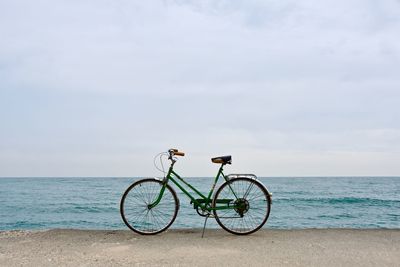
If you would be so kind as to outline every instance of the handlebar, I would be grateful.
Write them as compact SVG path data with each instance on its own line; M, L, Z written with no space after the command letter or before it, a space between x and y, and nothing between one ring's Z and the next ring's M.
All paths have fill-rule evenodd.
M178 156L185 156L185 153L183 152L179 152L178 149L171 149L169 150L170 156L175 156L173 155Z

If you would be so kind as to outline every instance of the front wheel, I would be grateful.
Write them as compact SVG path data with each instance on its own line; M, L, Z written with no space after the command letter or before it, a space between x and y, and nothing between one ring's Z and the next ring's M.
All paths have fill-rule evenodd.
M212 205L215 209L213 212L217 223L225 230L231 233L241 235L245 235L253 233L260 229L266 222L270 214L271 202L270 195L267 190L259 181L244 177L230 180L221 185L221 186L216 193Z
M175 192L167 183L160 202L155 207L150 207L150 204L154 203L158 197L164 185L163 185L162 181L155 179L143 179L132 184L125 192L122 197L120 204L120 210L121 216L124 222L130 229L139 234L150 235L159 233L167 229L175 220L179 207L179 201Z

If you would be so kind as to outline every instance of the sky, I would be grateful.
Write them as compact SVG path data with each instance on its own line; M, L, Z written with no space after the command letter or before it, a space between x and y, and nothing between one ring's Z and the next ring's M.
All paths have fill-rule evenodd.
M0 177L29 176L159 176L153 165L153 156L172 147L187 152L177 163L174 169L183 176L214 176L218 167L209 160L213 156L232 155L234 164L225 168L227 173L254 173L260 176L400 176L400 0L279 1L263 0L164 1L46 0L0 0Z

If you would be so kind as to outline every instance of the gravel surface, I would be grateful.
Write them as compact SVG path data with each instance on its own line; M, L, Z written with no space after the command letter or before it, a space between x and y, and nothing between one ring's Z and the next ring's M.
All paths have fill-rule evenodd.
M129 231L85 230L61 230L57 229L41 231L8 231L0 232L0 266L158 266L290 266L400 266L400 230L369 230L335 229L281 230L262 230L248 236L236 236L221 230L206 230L205 237L201 239L201 230L171 230L155 236L142 236Z

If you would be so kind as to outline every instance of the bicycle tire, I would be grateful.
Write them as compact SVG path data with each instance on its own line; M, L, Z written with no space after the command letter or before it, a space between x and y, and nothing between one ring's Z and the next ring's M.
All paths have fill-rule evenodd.
M151 209L147 206L156 199L163 185L162 181L155 179L149 178L147 179L143 179L135 182L127 188L122 197L120 203L120 213L123 220L127 227L138 234L147 235L154 235L162 232L169 228L176 219L179 208L179 200L174 190L167 183L163 196L158 205ZM164 207L164 212L159 210Z
M217 203L225 201L227 200L232 202L228 204L239 208L234 208L219 210L213 210L214 217L219 225L225 230L233 234L242 235L247 235L258 231L266 222L269 216L271 208L271 200L269 192L262 183L257 180L244 177L239 178L235 178L225 182L220 186L215 194L212 204L213 207L217 207ZM250 194L254 188L257 190L256 195ZM246 193L250 188L250 192L246 194ZM235 194L231 193L235 190ZM260 211L255 212L256 209Z

